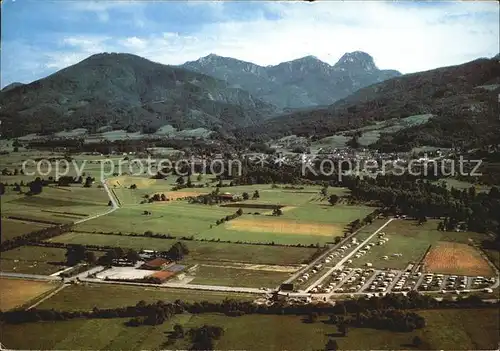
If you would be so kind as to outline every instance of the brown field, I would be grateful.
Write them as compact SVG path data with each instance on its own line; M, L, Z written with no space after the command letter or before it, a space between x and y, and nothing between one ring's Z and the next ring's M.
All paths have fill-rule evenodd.
M294 234L305 234L331 236L336 233L342 232L342 227L330 224L300 223L289 221L281 221L279 220L267 221L248 219L243 219L239 218L226 223L228 229L239 231L256 232L285 233Z
M490 276L495 274L486 260L481 256L480 252L473 247L466 244L447 242L438 242L436 246L432 247L430 251L424 260L424 270L428 272L447 274L452 274L473 276L475 275Z
M36 281L16 279L0 278L0 310L4 311L21 306L37 297L38 296L47 292L57 287L55 283Z

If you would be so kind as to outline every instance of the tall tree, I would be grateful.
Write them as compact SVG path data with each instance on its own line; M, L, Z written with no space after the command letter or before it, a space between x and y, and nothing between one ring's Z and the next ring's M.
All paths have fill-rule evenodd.
M67 248L66 257L66 261L68 265L72 266L81 262L85 260L86 256L85 247L82 245L75 244L77 245L72 245Z
M329 339L326 345L325 346L325 351L334 351L338 350L338 345L336 340L334 339Z
M336 204L338 202L339 198L339 196L335 194L333 194L329 196L328 201L332 206Z

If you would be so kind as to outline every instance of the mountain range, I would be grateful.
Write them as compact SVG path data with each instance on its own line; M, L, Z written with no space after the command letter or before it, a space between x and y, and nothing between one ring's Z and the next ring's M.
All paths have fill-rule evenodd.
M161 65L135 55L111 53L97 54L44 78L28 84L12 83L0 92L0 117L3 122L3 135L19 135L36 132L49 133L63 129L84 128L94 131L103 126L126 129L130 131L152 131L167 123L179 129L204 127L208 129L224 129L256 125L266 119L284 112L284 107L301 108L328 104L348 95L359 88L401 74L396 71L384 71L377 68L371 56L362 52L346 53L335 66L331 66L311 56L273 66L264 67L230 58L212 55L178 66Z
M237 131L237 135L255 139L278 138L285 135L311 136L316 139L332 135L340 131L351 130L381 121L431 113L434 117L428 123L393 134L382 135L379 145L386 143L408 147L413 144L418 145L443 145L450 146L454 143L482 140L486 143L500 143L500 110L499 106L500 86L500 64L496 58L475 60L464 64L404 75L363 88L329 106L290 113L267 120L256 126Z
M397 70L379 70L369 54L359 51L343 54L336 64L332 66L313 56L308 56L291 61L265 67L232 58L219 56L212 54L194 61L187 62L181 66L185 68L212 76L226 81L234 86L245 90L259 98L281 108L300 108L321 105L328 105L351 94L360 88L402 75Z
M272 66L264 67L235 59L212 55L178 66L162 65L132 54L104 53L95 55L44 78L28 84L12 83L0 92L0 113L2 136L12 137L35 133L47 134L67 129L86 128L92 133L105 125L112 128L150 133L167 124L179 129L200 128L222 131L239 139L263 140L290 135L300 135L319 138L386 120L422 114L435 115L428 123L395 134L381 136L379 146L451 143L455 140L493 140L500 135L498 96L500 89L500 64L497 58L475 60L464 64L404 75L396 71L379 70L370 55L362 52L346 53L333 67L311 56Z
M154 130L162 125L169 124L180 129L203 127L214 129L226 126L244 126L256 123L278 111L276 107L253 96L246 91L232 86L225 81L179 67L159 64L131 54L103 53L94 55L76 64L59 71L47 77L28 84L12 84L0 92L0 118L2 122L2 134L6 136L17 136L35 132L48 133L65 129L86 128L93 132L100 127L109 125L114 128L125 128L131 131L144 130Z

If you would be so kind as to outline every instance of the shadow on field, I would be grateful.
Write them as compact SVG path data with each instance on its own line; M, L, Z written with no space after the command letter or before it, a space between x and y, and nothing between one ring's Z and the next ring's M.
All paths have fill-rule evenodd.
M328 337L335 338L341 337L344 337L344 334L339 332L334 332L336 333L328 333L324 334Z

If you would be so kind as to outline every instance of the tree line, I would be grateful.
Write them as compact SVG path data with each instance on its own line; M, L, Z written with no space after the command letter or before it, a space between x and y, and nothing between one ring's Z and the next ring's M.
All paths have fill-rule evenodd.
M179 300L172 302L159 301L155 303L138 302L135 306L131 306L103 309L95 307L91 310L73 311L60 311L52 309L48 310L34 308L29 310L18 309L0 312L0 321L11 324L46 321L68 320L82 318L135 318L139 317L142 324L156 325L161 324L177 314L188 313L192 314L215 313L221 313L235 317L247 314L296 315L306 317L305 322L315 322L320 316L328 316L332 322L339 323L344 321L346 325L371 327L376 324L380 329L401 328L409 332L410 327L417 328L423 326L425 322L414 314L403 312L410 310L436 308L472 308L485 307L498 308L498 303L494 304L483 302L481 298L474 296L459 298L455 301L449 300L436 301L433 297L421 295L416 292L410 292L408 296L389 294L383 297L362 298L344 301L333 306L327 303L296 305L291 305L284 302L277 302L270 306L254 304L250 301L240 301L229 299L217 302L187 302ZM403 327L397 326L388 319L395 321L405 320Z
M45 228L21 235L5 241L0 244L0 251L2 252L23 246L28 245L32 242L42 241L51 238L61 235L67 232L71 231L73 224L61 224L53 227Z
M492 187L490 191L486 193L479 192L473 187L461 190L454 188L448 189L445 183L438 184L410 176L386 175L378 175L376 178L354 179L348 186L354 199L362 201L376 201L393 213L400 212L423 221L425 217L438 218L444 218L443 223L439 225L439 230L451 231L457 229L468 230L482 233L495 232L498 241L500 235L500 223L498 215L500 211L500 190L496 187Z

